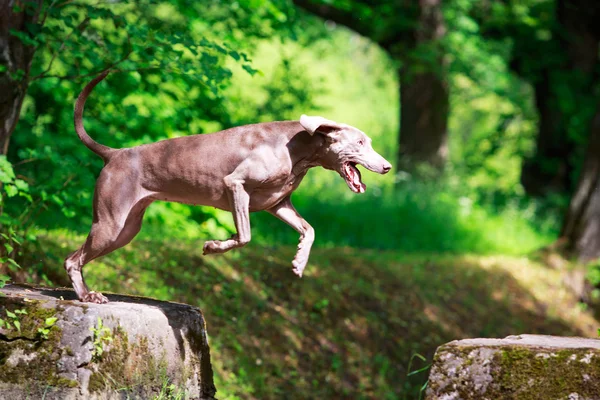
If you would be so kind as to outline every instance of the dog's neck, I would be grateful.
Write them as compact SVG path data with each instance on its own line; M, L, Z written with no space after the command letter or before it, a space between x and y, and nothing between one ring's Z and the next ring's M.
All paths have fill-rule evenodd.
M292 158L293 167L292 171L295 176L303 176L310 168L314 167L321 166L327 169L332 169L327 162L328 144L325 138L321 134L310 135L306 132L300 132L293 137L288 144Z

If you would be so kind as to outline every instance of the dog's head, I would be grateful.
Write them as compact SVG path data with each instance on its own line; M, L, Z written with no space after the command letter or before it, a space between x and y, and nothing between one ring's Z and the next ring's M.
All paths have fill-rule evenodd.
M302 115L299 122L310 135L319 134L324 135L327 145L322 161L324 168L335 170L344 178L349 188L356 193L364 193L367 187L361 180L361 175L356 166L361 165L369 170L381 174L385 174L392 168L391 164L375 151L371 144L371 140L365 133L354 127L344 124L340 124L321 117Z

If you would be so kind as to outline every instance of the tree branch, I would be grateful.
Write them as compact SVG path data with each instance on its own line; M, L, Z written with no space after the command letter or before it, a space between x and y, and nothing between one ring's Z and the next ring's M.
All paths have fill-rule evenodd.
M318 4L309 0L293 0L294 4L307 11L322 18L331 20L337 23L345 26L361 35L376 41L372 36L374 32L370 28L370 24L362 19L354 13L350 11L340 9L330 5L322 4Z
M58 50L53 53L51 58L46 69L37 76L31 78L32 81L45 77L50 70L57 56L64 48L71 35L77 31L79 31L79 33L83 32L83 27L90 21L89 17L85 17L83 21L65 37Z
M31 77L31 81L38 80L44 78L57 78L60 80L69 80L78 78L82 77L95 76L108 69L112 69L123 62L128 59L133 52L133 48L131 44L131 39L128 32L127 34L127 39L128 49L125 55L119 60L114 62L108 66L101 69L100 71L83 74L67 76L46 75L47 70L43 73L32 78Z
M329 5L315 2L311 0L293 0L294 4L308 12L325 19L331 20L352 30L361 35L370 39L391 54L395 46L406 39L405 33L401 30L396 29L392 31L385 33L381 31L380 27L375 27L376 22L370 19L364 19L360 17L356 10L345 10ZM359 6L366 7L376 7L373 1L355 1Z

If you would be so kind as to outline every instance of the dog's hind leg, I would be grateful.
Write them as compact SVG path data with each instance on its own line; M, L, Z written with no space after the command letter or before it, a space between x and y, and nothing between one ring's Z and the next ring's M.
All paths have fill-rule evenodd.
M90 291L83 278L82 270L85 265L96 258L107 254L129 243L140 230L143 217L146 207L153 201L149 198L139 199L129 191L122 190L118 196L102 196L102 184L98 184L94 200L94 221L90 232L84 244L66 259L64 265L79 300L84 302L105 303L109 300L100 293Z

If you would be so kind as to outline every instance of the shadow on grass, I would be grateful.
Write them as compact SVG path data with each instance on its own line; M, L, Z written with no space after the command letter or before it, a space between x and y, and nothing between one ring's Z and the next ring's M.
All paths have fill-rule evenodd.
M180 243L167 246L156 240L138 240L128 247L88 266L85 275L92 289L148 296L187 303L201 308L206 316L219 399L266 399L414 399L426 377L424 373L407 378L409 360L414 353L420 353L430 360L436 347L451 340L470 337L500 337L523 333L582 335L586 333L578 326L547 315L547 305L539 301L508 272L499 268L482 268L477 261L456 257L414 257L403 260L394 252L360 251L344 248L314 250L305 278L299 279L290 271L294 248L270 248L251 246L219 256L201 257L201 245ZM53 235L40 239L46 254L64 253L63 244L75 245L73 239ZM62 266L52 261L43 266L48 277L62 277ZM51 279L55 284L68 284L65 278Z

